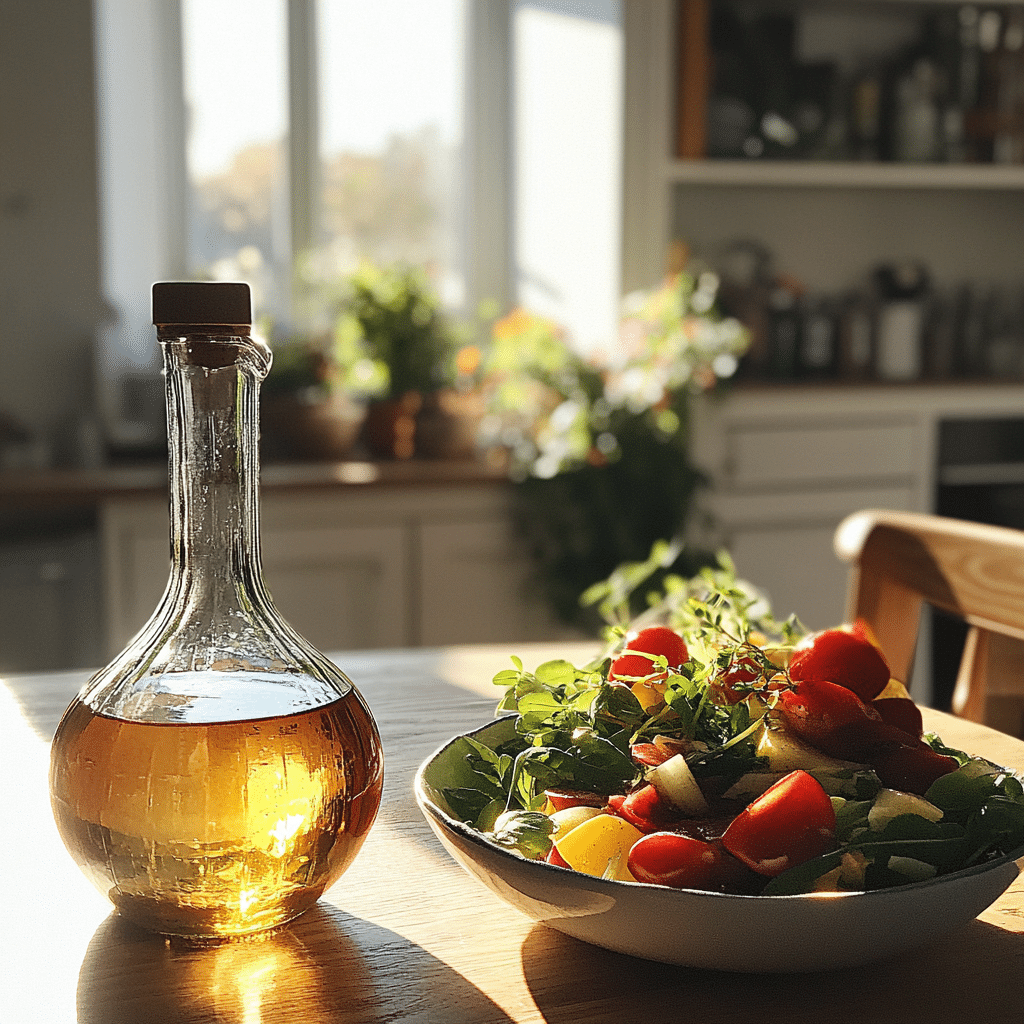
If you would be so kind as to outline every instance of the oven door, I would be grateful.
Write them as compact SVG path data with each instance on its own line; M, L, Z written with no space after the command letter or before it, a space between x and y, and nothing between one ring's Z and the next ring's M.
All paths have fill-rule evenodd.
M940 424L936 508L938 515L1024 530L1024 418L946 421ZM966 625L933 608L931 634L933 707L949 710L966 633Z

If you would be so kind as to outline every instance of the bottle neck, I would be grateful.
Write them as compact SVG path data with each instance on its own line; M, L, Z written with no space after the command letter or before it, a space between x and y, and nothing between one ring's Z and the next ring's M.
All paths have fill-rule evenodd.
M92 679L80 697L94 712L133 721L191 723L255 719L323 706L349 693L353 686L345 675L280 618L261 575L259 527L258 391L272 361L267 346L248 335L248 328L159 326L165 362L168 417L172 565L169 583L157 608L124 650Z
M159 336L163 347L166 378L168 421L172 565L171 590L187 591L191 602L226 611L263 594L259 539L259 479L258 388L269 367L269 352L242 327L194 327L160 327Z

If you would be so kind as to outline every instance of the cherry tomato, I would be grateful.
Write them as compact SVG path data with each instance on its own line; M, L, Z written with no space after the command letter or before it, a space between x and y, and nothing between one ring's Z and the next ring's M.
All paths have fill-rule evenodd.
M860 700L852 690L832 682L803 680L796 683L792 689L780 691L776 709L789 732L820 750L832 756L853 761L866 762L878 751L888 746L905 745L909 738L902 730L884 722L876 709Z
M609 798L609 808L615 813L644 832L657 832L680 817L678 811L662 798L653 785L646 784L627 795L616 808Z
M664 678L666 674L648 658L631 652L641 651L647 654L665 656L670 669L677 669L686 663L689 657L688 651L685 641L674 631L666 627L656 626L641 630L635 637L628 641L625 651L612 662L608 677L610 681L626 677L643 677Z
M875 759L873 767L880 780L886 787L923 796L937 779L957 769L959 765L955 758L939 754L922 741L915 746L903 746L885 752Z
M842 628L824 630L807 638L795 649L789 664L789 673L792 680L836 683L852 691L864 701L871 701L887 686L890 678L890 670L878 648L863 636Z
M745 699L750 692L747 686L762 677L762 669L751 658L742 658L731 665L712 680L709 687L724 703L735 704Z
M819 783L807 772L798 769L784 777L740 812L723 835L722 846L758 874L774 877L790 868L829 851L834 847L836 820L831 800Z
M884 722L901 730L915 741L920 740L923 735L923 722L920 710L914 701L907 698L894 697L874 699L871 705L880 715Z
M716 889L721 853L715 845L672 832L656 832L639 839L630 849L628 857L628 869L637 881L679 888Z

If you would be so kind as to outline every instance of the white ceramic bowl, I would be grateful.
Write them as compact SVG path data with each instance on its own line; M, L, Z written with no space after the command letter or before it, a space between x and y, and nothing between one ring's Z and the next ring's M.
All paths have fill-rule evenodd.
M799 972L832 969L885 959L931 942L968 923L991 904L1007 889L1021 871L1016 859L1024 860L1024 847L999 860L923 882L871 892L762 897L723 894L601 879L526 859L494 845L451 814L442 794L458 754L456 736L419 767L414 790L423 814L446 849L470 873L509 904L538 921L595 945L640 957L687 966L746 972ZM511 716L491 723L469 734L490 747L512 736Z

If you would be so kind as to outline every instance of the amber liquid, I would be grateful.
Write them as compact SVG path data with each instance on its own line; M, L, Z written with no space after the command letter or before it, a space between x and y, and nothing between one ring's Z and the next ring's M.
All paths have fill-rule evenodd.
M286 715L213 723L141 723L98 715L78 700L67 710L53 743L51 793L56 821L64 842L85 873L130 920L163 933L210 937L243 935L278 925L305 911L344 872L362 844L380 805L383 772L379 737L368 710L355 690L327 705Z

